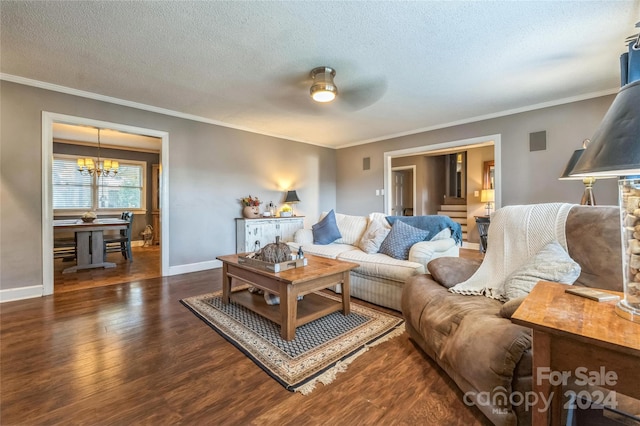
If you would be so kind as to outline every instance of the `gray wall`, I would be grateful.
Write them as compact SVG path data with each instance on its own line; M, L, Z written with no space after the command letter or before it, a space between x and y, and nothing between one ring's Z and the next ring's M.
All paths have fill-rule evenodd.
M296 214L306 216L306 226L313 224L321 211L335 210L347 214L365 214L384 209L383 197L374 195L376 190L383 188L383 152L496 134L502 134L502 205L558 201L579 202L583 187L580 181L561 182L557 179L572 152L581 146L582 140L593 134L614 98L609 96L342 149L334 150L177 118L4 81L0 82L0 290L42 285L41 180L41 133L42 111L47 111L169 132L169 201L170 228L169 267L211 262L218 255L235 252L234 218L240 216L239 198L250 194L281 205L285 189L296 189L302 202L296 205ZM615 180L601 180L596 183L595 191L598 204L617 204L617 193ZM547 147L545 151L529 152L529 132L547 130ZM362 157L371 157L371 169L362 171Z
M296 189L301 201L296 207L296 215L307 215L307 226L311 225L320 212L336 207L336 154L335 150L163 115L4 81L0 81L0 192L0 290L43 285L42 261L41 202L41 133L42 111L52 112L169 132L169 201L170 228L169 267L213 261L216 256L235 252L234 218L241 216L239 198L250 194L281 205L285 189Z
M573 151L581 147L583 140L592 136L615 96L611 95L463 125L337 150L337 210L346 214L365 214L372 211L384 211L384 198L375 194L375 190L383 187L383 154L387 152L497 134L501 134L502 184L501 193L503 206L508 205L548 202L562 202L579 203L584 188L581 181L558 181L557 177L561 174ZM594 190L598 204L617 205L617 187L614 179L597 181ZM547 148L543 151L529 152L529 132L547 131ZM362 170L361 164L364 157L370 157L370 170Z

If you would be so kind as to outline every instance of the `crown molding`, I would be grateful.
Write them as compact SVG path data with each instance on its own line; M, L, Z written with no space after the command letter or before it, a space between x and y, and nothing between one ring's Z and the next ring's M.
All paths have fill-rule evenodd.
M307 140L292 138L287 136L259 131L253 129L203 117L112 97L45 82L4 73L0 73L0 79L11 82L86 98L124 106L193 121L205 123L280 139L308 144L336 150L376 142L462 125L547 108L600 97L615 94L619 91L619 88L605 90L531 105L527 106L469 118L387 135L349 143L337 146L329 146Z
M259 131L251 128L236 125L195 115L189 114L145 104L129 101L113 97L107 96L63 86L22 77L4 73L0 73L0 79L11 82L57 92L100 101L142 110L184 119L233 129L285 140L309 144L327 148L336 149L333 147L306 140L293 138L282 135Z

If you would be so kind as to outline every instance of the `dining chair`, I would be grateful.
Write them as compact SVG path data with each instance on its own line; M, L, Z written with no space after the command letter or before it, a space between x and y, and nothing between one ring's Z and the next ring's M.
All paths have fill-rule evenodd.
M62 258L66 261L75 259L76 255L76 243L75 238L55 238L54 241L54 248L53 252L54 256L54 259L58 258Z
M132 226L134 214L128 211L121 214L121 219L128 221L127 229L120 230L119 234L112 237L105 235L104 238L104 261L106 261L107 252L121 252L124 258L132 262L131 242Z

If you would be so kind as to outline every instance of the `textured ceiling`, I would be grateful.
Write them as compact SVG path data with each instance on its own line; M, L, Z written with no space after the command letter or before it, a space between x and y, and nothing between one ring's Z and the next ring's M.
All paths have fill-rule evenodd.
M199 120L325 146L342 147L490 116L614 92L619 86L619 56L625 49L624 39L636 31L633 25L640 20L640 1L534 1L456 2L452 1L386 2L254 2L250 1L216 2L2 1L0 7L0 70L4 79L39 85L57 85L177 113ZM309 70L322 64L336 68L339 97L331 104L316 104L309 98Z

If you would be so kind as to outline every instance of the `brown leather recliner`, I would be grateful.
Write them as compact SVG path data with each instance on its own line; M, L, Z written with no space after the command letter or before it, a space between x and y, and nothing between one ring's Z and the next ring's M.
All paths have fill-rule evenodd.
M467 279L481 263L462 258L439 258L429 264L430 273L409 278L403 290L401 304L407 332L420 348L440 365L464 393L465 403L474 404L496 425L531 425L531 414L524 404L511 404L508 399L515 391L523 395L532 389L532 357L531 330L511 323L510 315L517 307L517 301L504 303L484 296L469 296L451 293L448 288ZM622 277L619 208L612 206L573 206L569 212L565 227L568 253L581 267L581 273L574 285L622 291ZM489 240L489 246L496 243Z

